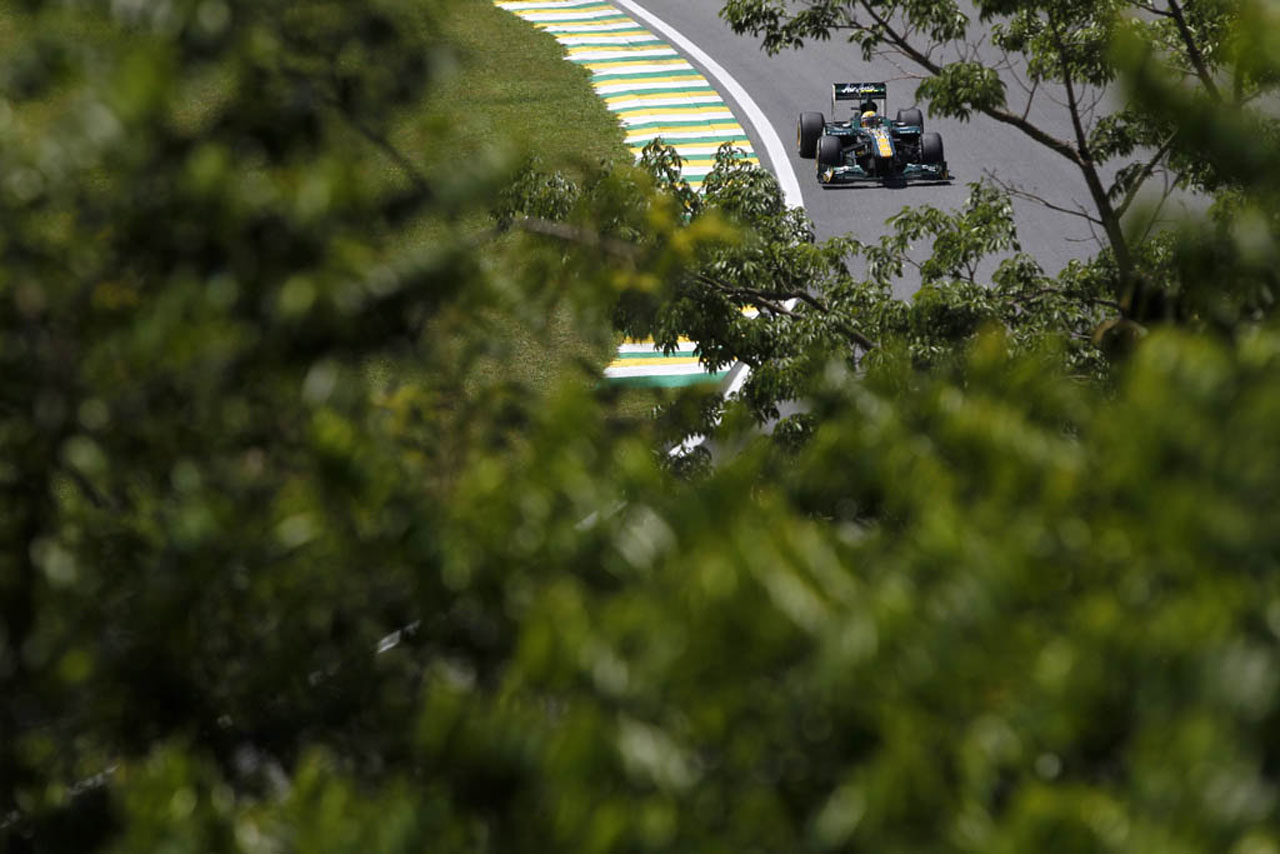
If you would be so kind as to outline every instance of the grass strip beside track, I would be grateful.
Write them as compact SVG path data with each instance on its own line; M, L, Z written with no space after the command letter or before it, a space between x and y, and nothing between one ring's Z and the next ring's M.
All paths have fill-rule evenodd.
M489 0L453 0L444 21L445 39L461 51L459 67L444 81L433 97L434 111L425 124L423 136L410 142L424 147L436 170L467 168L467 159L482 159L494 149L516 158L535 153L546 169L558 169L575 178L602 161L628 165L633 159L616 119L594 93L588 72L564 60L563 49L552 36L495 7ZM584 360L605 367L613 353L597 344L602 336L583 333L564 311L551 317L492 316L493 358L482 376L543 387L569 366ZM509 261L499 256L489 260L496 269ZM446 150L439 147L441 137L450 140Z
M554 35L564 47L566 59L591 71L593 87L626 128L626 144L637 157L645 144L659 137L675 147L683 159L682 174L691 187L698 190L713 167L716 147L726 142L733 143L750 162L757 162L748 137L719 93L679 52L611 4L577 0L493 0L499 6ZM650 347L644 358L625 352L626 346L604 372L611 382L625 380L630 384L642 383L646 373L660 385L670 385L672 376L688 377L688 382L714 382L718 375L706 373L692 355L663 354Z

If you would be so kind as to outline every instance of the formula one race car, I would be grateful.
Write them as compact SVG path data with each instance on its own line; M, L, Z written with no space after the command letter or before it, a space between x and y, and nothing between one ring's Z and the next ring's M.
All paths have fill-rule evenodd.
M857 111L852 119L828 122L821 112L802 112L798 118L797 144L800 157L816 159L818 180L825 186L864 182L893 183L928 181L947 181L951 178L944 156L941 135L923 131L923 115L918 108L900 109L893 121L884 114L887 101L887 84L879 83L836 83L832 85L832 111L835 116L841 101L858 101Z

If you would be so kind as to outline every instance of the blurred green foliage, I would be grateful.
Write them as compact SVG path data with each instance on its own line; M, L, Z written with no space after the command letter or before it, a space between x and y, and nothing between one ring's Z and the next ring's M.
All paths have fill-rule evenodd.
M451 160L457 138L431 112L458 54L441 35L464 2L191 2L0 6L0 514L0 838L6 851L674 851L1262 852L1277 851L1280 526L1280 338L1266 309L1280 167L1268 138L1192 128L1186 98L1142 49L1119 41L1110 62L1156 119L1184 129L1170 149L1226 173L1246 162L1262 177L1225 195L1197 240L1169 238L1149 264L1232 309L1150 329L1114 362L1090 338L1106 288L1105 259L1050 282L1016 251L988 291L973 271L981 256L1017 249L1004 198L981 186L961 211L906 211L882 244L814 243L802 214L784 209L771 178L725 154L701 198L677 181L671 150L653 146L641 171L612 164L528 168L500 141ZM521 309L537 318L570 318L594 353L623 330L705 334L710 361L750 354L762 382L726 410L717 438L738 451L712 468L669 466L661 441L705 426L718 411L687 399L650 425L617 419L592 359L570 354L536 385L496 374L495 322ZM913 240L936 243L916 302L896 305L886 293ZM1261 34L1231 30L1242 75L1270 80L1280 69ZM772 406L803 393L810 407L776 442L755 429ZM739 309L803 293L824 303L745 322ZM867 260L868 277L849 273L849 256Z

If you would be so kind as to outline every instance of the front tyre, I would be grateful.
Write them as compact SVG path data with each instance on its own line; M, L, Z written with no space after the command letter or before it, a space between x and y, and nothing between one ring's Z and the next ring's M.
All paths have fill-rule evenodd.
M931 132L922 135L921 142L921 158L923 163L930 164L942 163L945 159L942 139L939 133Z
M843 146L840 138L833 136L824 135L818 141L816 147L816 156L820 172L823 167L837 167L843 165Z
M825 116L819 112L802 112L799 116L797 128L797 149L800 157L808 159L815 157L816 148L819 140L822 136L825 128Z

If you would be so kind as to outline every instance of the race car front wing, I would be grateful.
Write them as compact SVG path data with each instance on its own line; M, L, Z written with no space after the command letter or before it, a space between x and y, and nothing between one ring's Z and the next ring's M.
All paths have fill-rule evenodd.
M867 183L922 182L942 182L952 180L952 176L948 169L946 161L935 163L909 163L904 165L901 170L892 174L875 174L856 164L849 164L838 166L820 166L817 173L819 182L824 185Z

